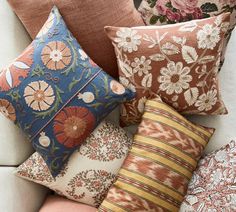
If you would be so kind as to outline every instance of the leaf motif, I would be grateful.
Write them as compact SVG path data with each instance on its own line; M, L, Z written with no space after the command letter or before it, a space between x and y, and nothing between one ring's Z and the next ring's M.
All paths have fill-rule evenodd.
M189 106L193 105L196 101L199 95L199 91L197 87L193 87L195 88L191 88L187 90L184 94L185 99Z
M163 44L161 48L163 52L167 55L171 55L178 54L179 52L179 48L175 45L169 42L165 43L164 46Z
M196 29L197 25L195 22L189 22L185 24L179 28L179 31L186 32L192 32Z
M183 46L182 49L182 53L183 59L187 62L185 63L190 64L196 62L198 58L198 55L195 49L196 48L194 48L190 46Z
M14 66L20 69L29 69L30 67L26 64L20 61L15 61L13 64Z
M150 88L152 85L152 74L150 73L145 76L144 77L142 80L141 85L146 88Z
M119 62L119 66L121 70L126 77L130 77L134 74L133 73L132 67L131 67L127 64L122 61L123 60L118 60Z
M184 36L183 38L175 36L172 36L173 41L180 45L185 45L186 41L186 39Z
M6 80L10 87L12 88L13 84L13 81L11 73L9 69L7 69L5 76L6 76Z
M161 54L154 54L148 57L150 58L150 59L154 61L158 61L156 62L161 61L165 60L165 56Z
M215 60L215 56L211 55L206 55L208 56L205 56L198 61L199 64L205 64L211 62Z

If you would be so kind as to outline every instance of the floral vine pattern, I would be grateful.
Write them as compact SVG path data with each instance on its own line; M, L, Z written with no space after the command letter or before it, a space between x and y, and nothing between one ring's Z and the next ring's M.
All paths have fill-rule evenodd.
M118 61L120 77L120 82L126 87L136 92L135 99L124 104L122 108L121 115L122 122L126 125L138 123L140 120L146 100L152 98L159 96L167 103L182 113L197 114L223 114L227 113L226 109L220 97L217 76L220 63L220 56L222 49L222 43L221 41L229 26L229 14L224 14L219 16L199 21L193 21L164 27L142 28L119 28L113 27L107 28L107 32L112 41L116 51Z
M161 25L178 23L192 20L206 18L218 15L225 12L231 12L230 22L230 26L226 35L226 39L224 42L224 49L221 58L221 64L223 64L225 51L228 41L230 38L231 33L234 28L236 24L236 1L232 0L216 0L212 1L206 0L143 0L139 8L139 12L140 11L144 20L147 25Z
M123 86L108 75L97 66L80 47L76 40L71 34L67 28L57 8L53 7L48 19L36 37L36 38L22 54L6 68L0 71L0 112L12 121L23 130L31 141L33 146L40 154L45 161L54 177L59 174L61 169L71 155L77 148L90 134L107 114L109 114L119 103L133 98L134 93Z
M236 167L236 142L232 140L229 144L222 148L207 155L201 159L189 185L188 190L180 209L181 212L220 211L230 212L236 210L236 196L235 189L236 177L235 173Z
M60 173L57 177L53 178L43 158L36 152L30 158L17 168L16 173L19 176L23 178L40 184L48 187L58 194L73 200L98 207L105 197L110 187L116 178L117 174L125 159L132 144L132 139L129 138L123 129L109 122L103 121L91 134L81 146L72 155L62 169ZM49 138L45 132L41 133L40 142L41 146L46 147L54 145L54 141ZM94 147L93 151L89 152L93 147ZM110 148L114 148L112 152Z

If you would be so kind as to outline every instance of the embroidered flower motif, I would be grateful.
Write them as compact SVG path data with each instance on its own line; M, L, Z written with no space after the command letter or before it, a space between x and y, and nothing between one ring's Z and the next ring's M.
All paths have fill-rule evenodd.
M119 43L118 44L118 48L122 48L125 52L133 53L131 52L136 51L138 50L138 46L141 44L141 40L142 36L138 35L136 30L135 30L128 28L121 28L116 34L118 37L115 38L115 42Z
M44 81L34 81L36 82L32 82L25 88L24 93L25 100L27 105L36 111L44 111L49 109L54 102L55 101L55 97L54 92L52 88L49 84Z
M200 96L199 97L195 104L196 107L198 107L198 110L203 111L207 111L211 110L214 105L216 104L217 100L217 91L218 90L214 90L216 89L208 91L205 95L205 93Z
M134 73L138 73L138 76L142 76L144 73L145 75L149 73L149 71L153 68L149 65L151 64L151 60L147 59L147 61L145 56L141 56L140 60L139 58L135 58L134 60L135 61L131 63L131 65L134 69L133 70Z
M71 51L69 47L63 42L59 41L53 41L49 43L43 48L43 49L41 53L41 58L43 63L48 69L55 70L59 70L63 69L69 65L72 59Z
M39 140L39 144L44 147L48 147L49 146L51 142L49 137L47 136L46 136L45 132L41 132L40 135Z
M209 49L213 50L214 48L220 40L220 28L216 26L215 27L211 26L213 25L207 24L203 26L202 30L199 30L197 34L198 43L198 47L201 49Z
M69 148L72 148L79 145L81 142L85 140L90 132L94 129L95 123L95 118L93 114L86 108L82 107L76 107L72 106L74 107L67 107L65 108L55 117L54 122L54 133L56 137L58 142Z
M53 25L54 21L54 14L52 13L51 12L49 17L39 32L36 37L37 38L43 37L43 36L47 34L50 29Z
M84 60L88 59L88 55L81 49L79 49L79 52L81 60L86 61Z
M90 103L94 101L95 99L95 97L93 93L91 92L86 92L82 93L79 93L78 95L78 99L82 99L85 103Z
M141 113L145 112L144 111L145 104L147 100L147 98L145 97L143 97L139 100L138 105L138 111Z
M10 89L18 86L21 82L21 81L27 77L30 70L30 68L33 63L33 56L34 48L32 44L23 52L23 54L18 57L11 65L6 68L2 70L0 70L0 90L2 91L6 91L10 90Z
M12 121L15 121L16 119L16 115L15 110L11 103L7 100L3 99L0 99L0 114L1 112L4 116Z
M136 90L135 86L131 83L130 83L128 79L124 77L119 77L119 79L120 83L126 87L127 88L134 92L136 92Z
M188 89L189 87L189 82L193 81L192 80L192 76L190 75L188 75L190 71L190 68L188 67L184 67L183 69L183 64L180 62L176 63L176 64L173 62L169 62L166 69L165 67L160 70L162 76L158 77L158 82L162 84L160 84L160 89L170 95L174 93L180 94L183 90L184 89Z
M118 94L116 95L121 95L125 93L125 89L123 85L122 85L118 82L114 80L113 79L110 83L110 87L113 93Z

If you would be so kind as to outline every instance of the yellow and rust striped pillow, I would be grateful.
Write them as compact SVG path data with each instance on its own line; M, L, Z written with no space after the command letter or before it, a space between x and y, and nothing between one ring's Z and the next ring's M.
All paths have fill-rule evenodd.
M173 109L158 99L147 101L142 121L134 138L134 142L129 154L119 173L118 179L110 189L106 198L100 207L98 211L113 211L117 212L121 211L178 211L187 189L188 184L205 147L214 132L213 129L202 127L191 123Z

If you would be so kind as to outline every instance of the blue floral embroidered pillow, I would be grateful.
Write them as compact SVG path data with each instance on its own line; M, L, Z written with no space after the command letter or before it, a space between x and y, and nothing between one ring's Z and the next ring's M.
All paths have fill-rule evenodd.
M48 19L36 38L28 48L11 64L0 72L0 111L8 118L16 123L28 136L34 148L43 157L49 168L53 176L57 175L70 156L95 128L105 116L115 108L119 103L130 100L134 97L134 93L126 89L120 84L100 69L85 53L67 28L57 8L54 6Z

